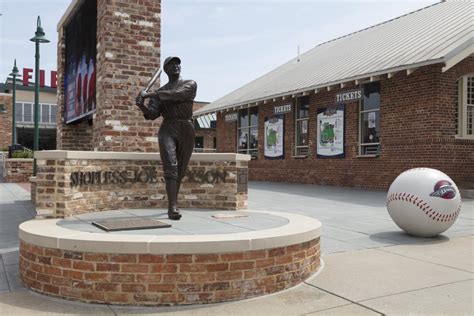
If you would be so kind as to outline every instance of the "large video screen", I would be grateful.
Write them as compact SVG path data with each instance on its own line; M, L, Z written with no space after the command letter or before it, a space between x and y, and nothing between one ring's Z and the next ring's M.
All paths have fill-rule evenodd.
M97 0L88 0L83 2L78 10L65 27L65 66L64 81L65 103L65 122L69 123L89 117L96 110L96 41L97 19Z

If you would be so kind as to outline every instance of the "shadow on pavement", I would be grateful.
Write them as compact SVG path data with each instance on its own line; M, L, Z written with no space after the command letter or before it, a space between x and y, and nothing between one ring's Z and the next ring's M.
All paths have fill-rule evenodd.
M426 238L418 237L410 235L401 231L391 231L387 232L380 232L373 234L369 236L370 239L379 242L386 242L388 241L393 242L394 245L400 245L421 244L419 243L428 244L438 244L447 242L451 239L442 235L434 236L436 237Z

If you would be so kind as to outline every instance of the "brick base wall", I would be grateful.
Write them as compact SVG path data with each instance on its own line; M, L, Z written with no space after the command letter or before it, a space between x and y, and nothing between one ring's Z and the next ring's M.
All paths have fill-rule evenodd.
M29 288L40 293L63 298L78 300L89 303L125 304L134 305L179 305L213 303L250 298L280 291L301 283L320 267L320 246L318 238L311 241L280 248L241 252L209 254L175 254L167 255L94 253L74 252L36 246L22 241L20 245L20 272L23 283Z
M62 217L85 213L126 208L167 208L168 204L161 162L153 160L146 160L146 154L142 157L134 160L102 159L36 159L38 164L36 194L36 207L38 213L46 213L54 217ZM240 179L239 174L244 170L246 176L248 160L212 161L212 154L193 154L197 155L209 155L209 161L195 160L191 159L178 199L178 207L183 208L210 208L234 210L247 208L247 182L239 184ZM100 173L101 183L84 183L80 185L74 185L71 179L72 173L87 173L85 181L89 181L92 173ZM122 171L127 180L123 182ZM109 178L108 182L104 183L105 178Z
M33 159L6 159L5 168L6 173L4 178L6 182L15 183L24 183L29 182L29 178L33 175Z

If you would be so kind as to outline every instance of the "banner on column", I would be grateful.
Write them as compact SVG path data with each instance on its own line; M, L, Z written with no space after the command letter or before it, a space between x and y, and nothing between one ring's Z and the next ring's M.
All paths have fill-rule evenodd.
M317 158L344 158L345 155L344 150L344 122L345 104L338 104L325 108L321 108L317 110Z
M267 159L284 159L284 115L274 115L276 116L266 117L265 120L265 125L264 148L264 157Z

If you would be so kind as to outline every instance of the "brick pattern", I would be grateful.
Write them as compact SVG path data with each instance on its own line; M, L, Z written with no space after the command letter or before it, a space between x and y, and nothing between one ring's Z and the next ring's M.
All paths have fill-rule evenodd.
M154 71L160 67L161 13L161 1L131 1L119 0L115 1L97 0L98 9L97 24L97 62L96 110L93 121L65 125L63 116L64 106L64 86L65 46L64 29L59 30L58 49L58 128L57 137L59 149L70 150L130 151L155 152L159 149L156 134L162 120L146 121L141 113L134 104L135 97L138 93L147 83Z
M236 152L237 136L237 122L225 122L225 112L223 113L217 113L217 126L216 130L217 142L217 152ZM259 112L259 118L261 115ZM259 122L260 125L260 119Z
M91 303L123 304L132 305L180 305L213 303L244 299L273 293L300 284L320 267L320 246L318 238L311 241L280 248L241 252L209 254L176 254L162 255L140 254L119 254L74 252L36 246L20 241L20 272L22 281L27 287L39 293Z
M30 185L31 201L35 206L36 204L36 177L30 177L29 180L31 187Z
M5 164L6 174L4 178L5 182L16 183L24 183L29 182L29 178L33 175L33 159L6 159Z
M200 152L212 152L216 151L214 147L214 138L216 138L216 130L214 129L196 129L195 132L195 136L198 137L203 137L204 144L203 145L204 148L201 150L197 150L195 147L195 151Z
M5 112L0 112L0 150L4 149L11 145L12 139L12 95L10 94L0 93L0 104L4 105Z
M264 118L273 114L273 106L287 104L288 100L269 101L265 104L259 105L259 146L258 159L249 162L249 180L306 183L386 189L400 173L408 169L418 167L431 167L445 172L456 182L462 182L474 178L474 140L457 139L455 126L457 102L457 79L465 74L474 72L474 58L470 56L446 72L441 72L442 64L421 67L407 77L406 72L400 72L390 79L384 77L380 78L381 88L381 105L380 109L381 125L381 153L379 157L358 157L358 101L346 103L345 132L345 159L317 159L316 154L316 114L318 109L335 103L335 94L356 88L350 85L342 89L336 86L332 91L311 92L310 97L309 124L309 157L302 159L294 157L295 129L294 113L285 114L285 160L265 160L263 154ZM237 122L224 122L224 113L219 113L217 128L217 152L236 152Z
M37 160L38 167L36 187L36 208L43 212L48 210L56 217L61 217L84 213L126 208L167 208L166 190L163 178L162 166L155 161L123 160L125 161L109 160ZM225 161L210 162L202 161L190 161L188 168L188 177L184 178L178 201L179 208L212 208L236 210L247 208L247 192L237 193L237 173L239 168L247 168L248 161L229 162ZM156 173L156 177L159 181L155 183L123 183L71 187L71 172L100 171L104 172L118 170L149 170ZM215 171L226 175L224 183L221 178L213 177Z

